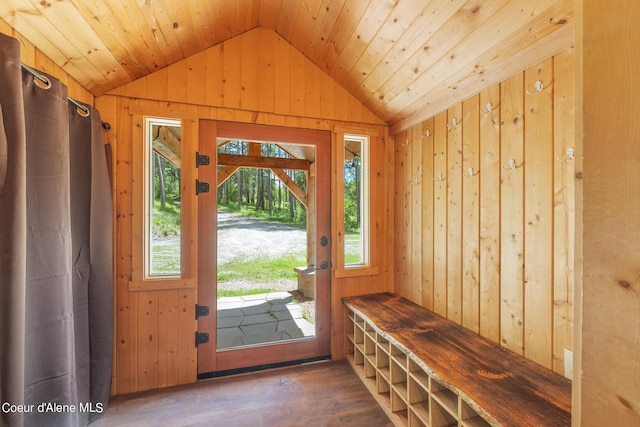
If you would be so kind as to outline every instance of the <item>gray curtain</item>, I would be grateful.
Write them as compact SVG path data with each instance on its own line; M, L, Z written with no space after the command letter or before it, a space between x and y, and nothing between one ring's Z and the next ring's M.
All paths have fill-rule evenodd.
M43 73L52 85L47 89L39 87L31 74L21 68L19 42L0 33L0 405L0 419L3 426L69 426L86 425L106 409L110 392L113 331L112 207L109 180L99 112L89 106L90 114L85 118L67 99L67 88L56 79Z

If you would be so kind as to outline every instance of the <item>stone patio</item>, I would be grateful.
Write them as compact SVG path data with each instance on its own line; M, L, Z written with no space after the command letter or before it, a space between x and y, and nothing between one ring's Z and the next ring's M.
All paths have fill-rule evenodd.
M287 292L274 292L274 293L250 295L234 297L222 297L218 299L217 334L217 349L260 344L315 336L315 325L306 320L303 316L303 309L293 301L293 296Z

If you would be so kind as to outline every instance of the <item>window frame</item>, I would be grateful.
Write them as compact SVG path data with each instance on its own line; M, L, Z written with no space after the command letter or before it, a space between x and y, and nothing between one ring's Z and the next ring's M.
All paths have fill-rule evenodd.
M197 288L197 247L198 241L196 232L198 215L195 191L195 181L197 177L197 171L195 167L195 158L197 139L197 121L194 115L186 112L176 111L141 112L134 109L130 113L132 122L131 145L132 154L131 174L131 277L128 286L128 291L147 291ZM174 121L179 121L181 128L181 188L181 275L162 276L150 276L146 274L147 253L146 228L149 224L147 191L149 167L149 149L146 138L146 128L147 118Z
M334 132L334 152L333 156L334 162L333 168L334 208L333 234L334 238L334 274L336 278L346 277L376 275L379 271L371 255L371 207L370 187L371 179L371 146L378 135L376 131L369 129L335 127ZM361 238L363 248L362 263L358 264L345 264L345 220L344 189L345 137L367 142L363 144L362 163L362 174L363 182L361 206Z

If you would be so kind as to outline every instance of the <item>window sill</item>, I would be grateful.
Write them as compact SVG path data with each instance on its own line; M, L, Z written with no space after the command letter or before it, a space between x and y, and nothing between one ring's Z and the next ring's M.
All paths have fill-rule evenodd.
M362 276L373 276L379 274L379 267L363 266L354 266L352 267L346 267L339 269L334 270L334 277L337 278L359 277Z

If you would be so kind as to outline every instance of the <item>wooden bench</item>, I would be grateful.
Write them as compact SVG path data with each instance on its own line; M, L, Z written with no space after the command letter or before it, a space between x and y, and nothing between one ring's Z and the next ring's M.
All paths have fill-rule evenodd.
M379 293L342 299L347 313L348 359L353 368L387 413L395 425L424 426L487 426L492 425L515 426L571 426L571 381L502 347L395 294Z

